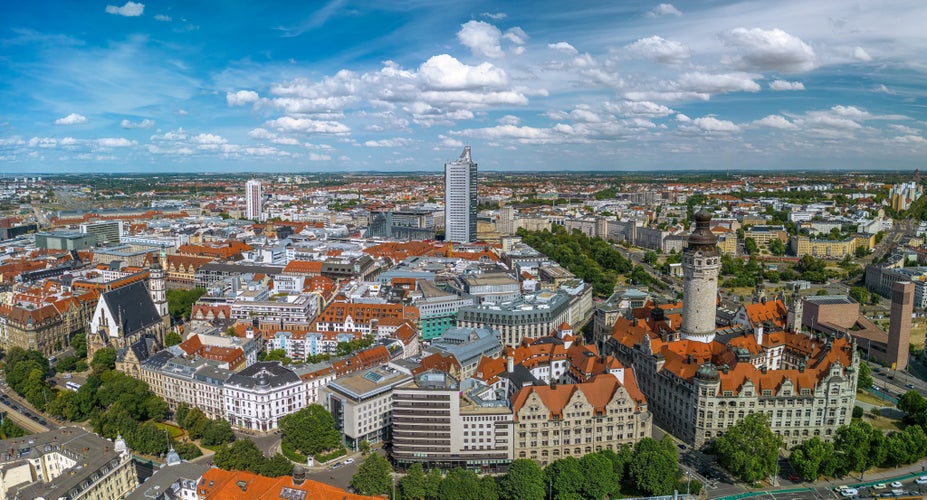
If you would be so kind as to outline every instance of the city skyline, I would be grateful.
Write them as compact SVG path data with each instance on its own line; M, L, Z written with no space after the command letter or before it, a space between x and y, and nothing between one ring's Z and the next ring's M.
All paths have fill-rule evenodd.
M808 2L592 2L563 13L554 2L442 4L416 1L366 4L335 0L322 5L240 4L213 10L181 3L105 2L91 5L62 2L5 4L0 25L1 69L8 76L0 82L0 170L7 174L85 172L255 172L438 171L467 144L479 149L482 171L594 171L802 169L915 169L927 153L924 87L927 4L902 0L872 5L835 1Z

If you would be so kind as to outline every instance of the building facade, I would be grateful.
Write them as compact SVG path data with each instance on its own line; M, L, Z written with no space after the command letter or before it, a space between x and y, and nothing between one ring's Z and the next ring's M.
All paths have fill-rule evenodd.
M224 398L226 415L231 425L246 429L265 432L277 428L279 419L306 406L306 389L300 378L296 373L277 362L259 362L230 376L225 383Z
M453 242L466 243L476 241L477 211L478 202L477 193L477 164L472 161L470 146L466 146L463 152L457 160L445 164L445 240Z
M255 221L263 221L263 199L262 184L260 180L252 179L246 182L246 218Z

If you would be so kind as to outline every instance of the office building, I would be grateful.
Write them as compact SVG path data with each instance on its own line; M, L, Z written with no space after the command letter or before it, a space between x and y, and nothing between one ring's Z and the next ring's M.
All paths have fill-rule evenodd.
M262 184L260 180L253 179L246 182L246 218L255 221L263 221L263 201Z
M466 146L463 152L457 160L445 164L445 236L446 241L465 243L476 241L477 213L478 200L477 195L477 164L472 161L470 147Z

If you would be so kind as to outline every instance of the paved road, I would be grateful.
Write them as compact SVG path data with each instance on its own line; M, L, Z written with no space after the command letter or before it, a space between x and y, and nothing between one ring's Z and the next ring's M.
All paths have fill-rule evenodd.
M49 431L49 426L55 426L51 423L43 425L28 416L31 412L27 410L23 410L19 404L11 401L10 405L0 402L0 410L5 414L5 418L9 418L20 427L32 434ZM21 410L14 409L11 405L14 405Z

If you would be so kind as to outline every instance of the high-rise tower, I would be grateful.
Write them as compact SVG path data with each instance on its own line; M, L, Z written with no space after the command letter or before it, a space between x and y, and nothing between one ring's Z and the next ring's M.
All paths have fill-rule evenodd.
M252 220L259 221L263 221L263 214L262 207L263 203L262 184L260 180L253 179L246 182L246 218Z
M477 213L477 164L472 161L470 146L466 146L463 152L457 160L445 164L445 228L447 241L467 243L476 240Z
M682 338L707 343L711 342L715 337L718 282L718 276L721 265L720 254L717 244L717 238L710 230L711 215L702 209L693 216L696 228L689 236L687 245L683 253L684 291L684 300L682 316Z
M914 287L912 282L899 282L894 283L892 289L892 298L890 316L890 325L888 335L887 360L891 365L892 369L903 370L907 367L909 359L910 334L912 322Z
M159 315L165 323L166 328L170 329L170 319L168 302L166 296L166 290L165 273L163 267L167 262L165 252L162 250L159 257L153 261L149 268L149 293L156 309Z

